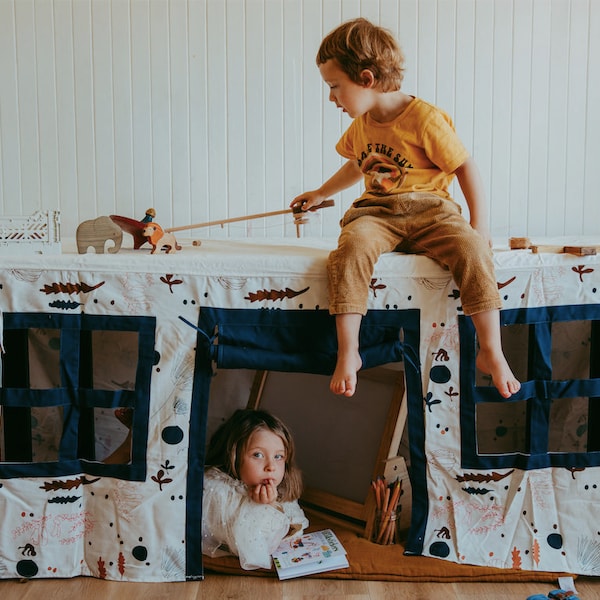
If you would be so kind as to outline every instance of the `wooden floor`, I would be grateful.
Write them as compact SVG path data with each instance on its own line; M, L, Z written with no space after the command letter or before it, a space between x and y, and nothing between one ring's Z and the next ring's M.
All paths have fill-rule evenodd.
M557 582L541 583L514 583L510 584L492 583L451 583L447 584L425 583L399 583L302 578L283 582L270 578L227 576L207 574L205 581L174 583L136 583L105 581L82 577L64 580L38 579L21 582L14 580L0 580L0 599L5 600L131 600L135 599L150 600L166 599L189 600L203 599L210 600L224 599L281 600L376 600L408 599L413 600L498 600L502 599L523 600L534 594L546 594L557 587ZM600 598L600 578L582 578L575 580L576 590L581 600L596 600Z

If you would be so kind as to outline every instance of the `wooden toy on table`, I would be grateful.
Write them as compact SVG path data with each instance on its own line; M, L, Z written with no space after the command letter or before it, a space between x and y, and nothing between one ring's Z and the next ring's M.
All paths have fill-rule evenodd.
M164 230L158 223L152 222L146 222L142 233L148 240L152 246L151 254L154 254L164 248L166 248L166 253L169 254L176 252L177 250L181 250L181 246L177 242L173 234Z
M161 229L165 236L174 232L218 225L223 226L230 223L293 213L297 236L300 237L300 225L307 222L307 213L323 208L334 206L334 200L328 199L307 211L303 211L301 206L274 211L193 224ZM122 230L132 235L134 249L138 249L144 244L148 242L153 245L153 253L157 252L149 237L155 238L146 228L150 225L157 225L152 221L156 214L155 209L148 209L143 220L137 220L118 215L110 215L110 219L120 226ZM161 245L180 250L181 246L164 243ZM201 246L201 240L193 240L193 246Z
M183 226L173 227L164 230L167 232L171 232L219 225L222 226L226 224L247 220L262 218L292 213L294 216L294 222L296 226L297 237L300 237L299 225L306 223L307 212L312 212L319 209L334 206L334 200L330 199L324 201L320 204L310 209L310 211L305 211L299 206L292 208L231 218L211 221L207 222ZM197 246L201 245L200 240L194 240L193 244Z
M118 215L110 215L110 219L120 227L124 231L132 235L133 239L133 248L138 249L147 242L152 246L151 255L165 248L167 253L173 253L181 249L173 234L164 229L157 223L153 221L157 211L153 208L148 208L143 219L138 220Z
M107 240L113 244L106 249L110 253L117 253L121 247L123 231L112 219L107 216L100 216L94 219L86 220L80 223L76 230L76 243L79 254L85 254L91 246L98 254L104 253L105 247Z
M532 244L528 237L511 237L509 240L509 246L511 250L520 249L529 249L534 253L564 253L579 256L587 256L596 255L600 249L600 245L571 245L549 244Z
M110 217L123 231L133 236L133 248L138 249L143 245L149 242L148 238L142 233L148 221L132 219L128 217L117 215L110 215ZM148 211L152 210L154 209L149 209L146 213L148 216Z
M32 214L15 216L5 215L0 215L0 255L39 254L61 254L60 217L60 210L47 210L45 211L36 211Z

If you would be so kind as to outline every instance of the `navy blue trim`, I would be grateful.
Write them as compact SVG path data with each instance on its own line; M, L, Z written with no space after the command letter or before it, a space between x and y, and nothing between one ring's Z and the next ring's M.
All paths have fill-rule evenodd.
M0 478L31 477L54 477L69 476L81 473L139 481L145 481L151 375L154 361L156 319L152 317L138 317L102 315L69 315L50 313L3 313L3 324L5 331L16 330L26 331L33 328L56 329L60 331L60 350L59 367L61 387L54 389L39 389L0 387L0 405L25 408L59 406L63 408L63 427L58 460L54 462L10 462L0 463ZM96 390L80 387L80 365L82 332L97 330L130 331L138 333L138 359L135 390ZM95 407L113 408L133 407L132 446L132 464L111 465L78 458L78 444L80 440L80 410Z
M409 433L410 466L409 471L412 497L411 512L411 521L404 552L407 555L418 555L422 554L426 525L429 512L429 505L427 489L427 462L425 454L425 415L421 368L419 356L420 348L420 314L416 315L415 329L410 332L410 338L405 335L405 371L407 398L407 426Z
M337 347L334 318L326 311L225 309L207 307L201 309L197 328L203 332L199 344L221 368L242 368L277 371L322 374L331 374L335 366ZM408 337L414 346L413 332L418 328L419 311L413 309L404 311L369 311L362 321L360 335L360 348L364 369L391 362L402 360ZM418 369L418 351L415 357L409 351L405 357ZM404 332L404 345L399 339L399 330ZM212 340L218 336L218 343L213 345Z
M471 319L464 316L459 317L460 354L461 424L461 463L463 468L487 470L510 468L526 470L550 467L588 467L600 465L600 452L595 451L584 453L548 452L549 418L552 401L561 398L587 397L594 406L600 401L600 377L575 380L552 380L551 350L552 346L551 323L569 321L588 321L596 322L600 320L600 305L566 305L562 306L527 308L506 310L500 312L502 325L529 324L528 380L522 383L521 390L506 401L494 387L475 386L475 332ZM476 406L481 403L492 402L513 403L527 401L528 448L526 452L507 453L500 455L482 455L477 452ZM593 340L592 348L596 348L597 340Z
M524 308L508 309L500 311L501 326L517 324L542 323L549 323L557 321L569 321L600 320L600 304L585 304L583 305L568 305Z
M186 504L186 580L195 580L204 578L202 555L202 508L204 465L205 461L207 412L208 408L211 382L213 374L209 348L210 341L200 330L197 335L197 340L190 420L188 448L188 462Z

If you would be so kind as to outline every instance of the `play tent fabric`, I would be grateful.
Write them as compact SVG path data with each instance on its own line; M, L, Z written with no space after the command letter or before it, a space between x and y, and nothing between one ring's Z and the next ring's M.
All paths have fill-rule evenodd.
M325 259L335 240L205 241L200 248L186 244L176 255L149 255L149 248L125 249L115 255L65 253L57 256L12 257L0 271L3 357L2 389L2 454L0 462L0 577L68 577L86 575L124 581L175 581L203 577L200 532L203 459L207 411L213 367L330 373L335 360L334 324L327 312ZM495 253L498 284L504 299L505 348L524 385L518 395L505 402L474 367L476 341L470 320L462 315L459 295L449 273L425 257L387 254L379 260L371 283L369 310L361 332L361 350L366 367L403 359L406 376L411 458L412 520L406 552L468 564L599 575L597 405L600 390L598 345L600 262L599 258L500 250Z

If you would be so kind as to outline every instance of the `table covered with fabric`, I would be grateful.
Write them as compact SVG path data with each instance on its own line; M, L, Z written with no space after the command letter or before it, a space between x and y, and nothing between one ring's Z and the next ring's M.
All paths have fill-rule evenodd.
M116 254L75 254L66 243L62 254L0 258L0 309L2 313L2 422L0 466L0 577L68 577L83 575L126 581L173 581L203 577L200 531L203 459L206 440L206 416L213 369L253 369L331 374L336 354L334 320L327 312L326 259L336 240L292 239L288 240L207 240L199 248L184 242L180 253L149 255L149 247L122 250ZM425 257L390 253L380 258L371 283L368 314L361 330L361 351L365 367L403 360L406 379L412 491L412 521L405 552L468 564L520 569L600 575L600 541L597 530L600 466L598 449L600 257L497 249L494 257L504 308L501 314L507 357L523 384L519 394L504 401L474 365L476 341L471 321L462 314L459 294L449 273Z

